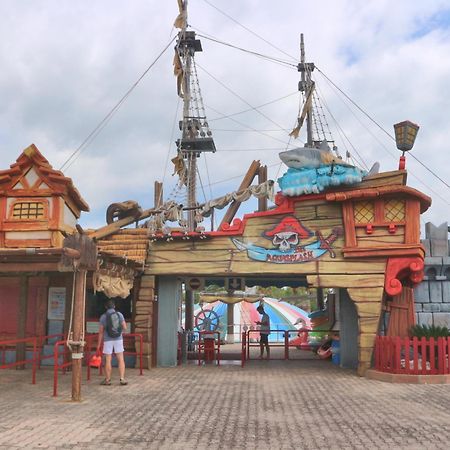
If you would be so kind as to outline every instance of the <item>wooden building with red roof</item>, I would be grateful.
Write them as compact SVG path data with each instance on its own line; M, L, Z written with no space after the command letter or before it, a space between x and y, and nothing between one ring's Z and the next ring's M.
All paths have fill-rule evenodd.
M72 180L53 167L33 143L23 151L9 169L0 171L0 340L59 334L68 335L73 292L75 265L66 265L64 258L71 250L64 247L66 236L76 236L80 228L77 223L81 213L89 211L89 206L74 185ZM133 290L136 277L142 270L146 254L147 240L142 235L131 230L120 230L117 236L98 243L94 242L98 261L87 273L86 292L86 316L97 325L99 315L103 310L103 299L120 294L128 313L126 318L133 322Z

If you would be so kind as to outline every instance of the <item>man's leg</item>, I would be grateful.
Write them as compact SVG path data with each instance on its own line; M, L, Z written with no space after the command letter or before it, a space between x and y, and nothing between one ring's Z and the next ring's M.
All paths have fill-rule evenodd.
M110 354L105 354L105 378L108 382L109 381L111 380L112 364L112 355Z
M118 367L120 379L123 380L125 379L125 367L124 356L123 352L119 352L121 353L116 353L116 357L118 362Z
M262 340L262 338L260 338L260 359L262 359L263 358L264 344Z
M267 359L270 359L270 349L269 344L267 339L265 346L266 346L266 351Z

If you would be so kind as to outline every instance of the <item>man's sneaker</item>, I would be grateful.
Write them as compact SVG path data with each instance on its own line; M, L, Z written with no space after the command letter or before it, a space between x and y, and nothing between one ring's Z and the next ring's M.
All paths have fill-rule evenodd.
M100 384L102 385L106 385L107 386L111 385L111 380L104 379Z
M120 385L126 385L129 383L124 379L120 379Z

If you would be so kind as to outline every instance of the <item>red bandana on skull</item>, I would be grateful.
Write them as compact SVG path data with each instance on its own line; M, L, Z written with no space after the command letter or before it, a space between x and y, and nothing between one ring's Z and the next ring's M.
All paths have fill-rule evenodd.
M264 233L267 238L272 238L272 243L279 248L280 251L285 252L289 251L293 247L298 246L300 239L306 239L312 234L309 230L302 226L300 222L294 217L286 217L273 229Z

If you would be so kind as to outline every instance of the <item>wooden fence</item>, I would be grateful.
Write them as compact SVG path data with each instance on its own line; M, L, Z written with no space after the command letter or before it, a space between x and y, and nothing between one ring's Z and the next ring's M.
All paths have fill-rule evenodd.
M446 338L441 337L437 338L405 338L385 336L377 336L375 344L375 369L379 371L397 374L427 375L450 374L450 337Z

